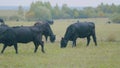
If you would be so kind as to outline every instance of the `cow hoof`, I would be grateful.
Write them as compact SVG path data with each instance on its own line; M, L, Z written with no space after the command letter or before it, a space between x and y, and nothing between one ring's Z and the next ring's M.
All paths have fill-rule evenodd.
M42 53L45 53L45 51L42 51Z
M3 52L0 53L3 54Z

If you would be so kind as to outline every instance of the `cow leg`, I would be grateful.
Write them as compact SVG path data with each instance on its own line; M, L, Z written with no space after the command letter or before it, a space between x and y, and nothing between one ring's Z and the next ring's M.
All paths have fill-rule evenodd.
M73 40L73 46L71 47L76 47L76 43L77 37L76 35Z
M72 46L72 47L76 47L76 40L74 40Z
M4 50L6 49L7 45L4 44L3 48L1 52L3 55Z
M46 42L47 42L48 36L45 35Z
M92 36L94 42L96 46L97 46L97 44L96 37L95 32Z
M34 42L35 48L34 53L36 53L39 45L37 42Z
M18 48L17 44L14 44L14 49L15 47L16 54L18 54Z
M90 36L88 36L87 39L87 47L89 45L91 38L90 40Z
M45 53L44 48L44 43L45 42L41 41L39 43L41 46L41 50L44 54Z
M41 34L39 35L38 35L36 39L38 43L38 46L41 45L41 50L44 54L45 53L44 48L44 42L42 40L42 34ZM37 46L37 48L38 48L38 47Z

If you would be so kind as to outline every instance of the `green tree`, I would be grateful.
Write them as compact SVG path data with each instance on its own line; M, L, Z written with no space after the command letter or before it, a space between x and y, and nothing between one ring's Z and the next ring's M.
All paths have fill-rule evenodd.
M120 5L118 5L117 8L116 12L117 10L117 13L120 13Z
M19 6L18 9L18 15L19 19L24 20L25 18L25 14L24 10L22 6Z
M44 3L40 1L38 1L36 2L31 4L30 10L28 11L26 15L27 19L36 20L47 20L52 18L51 13L51 7L49 2L46 2Z
M51 4L49 3L51 2L45 2L44 5L45 7L51 10L52 8Z
M113 13L115 14L112 14L110 19L115 23L120 23L120 14L116 13Z
M56 6L54 7L51 6L50 2L46 2L36 1L38 2L33 2L30 7L30 9L26 14L27 19L35 20L39 20L52 19L63 19L78 18L83 18L98 17L109 17L114 16L115 18L119 18L117 17L116 17L112 14L120 14L120 5L116 6L118 5L112 4L113 5L104 4L102 3L95 8L91 7L86 7L81 10L80 10L76 8L72 8L67 6L67 4L63 4L62 7L59 7L56 3ZM21 13L20 15L22 15Z
M57 3L55 7L54 7L52 11L52 15L54 19L59 19L61 16L61 11L58 6Z
M73 14L74 18L79 18L79 11L77 9L73 9Z
M63 4L61 12L62 13L62 17L63 19L67 18L71 18L71 14L72 16L70 8L66 5L68 4Z
M36 20L48 20L52 18L50 10L45 7L41 7L43 6L36 8L34 11Z
M26 19L30 21L33 20L34 20L35 16L34 18L35 14L33 11L28 11L25 16L26 16Z

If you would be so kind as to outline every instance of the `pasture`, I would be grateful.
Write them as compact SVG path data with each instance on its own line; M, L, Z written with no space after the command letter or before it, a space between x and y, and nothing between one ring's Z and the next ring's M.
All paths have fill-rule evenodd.
M0 54L0 68L119 68L120 66L120 28L120 24L107 24L105 23L109 20L106 18L92 18L90 19L80 19L80 21L91 21L95 23L96 27L96 33L98 45L97 47L94 45L92 37L91 38L90 46L86 47L86 39L77 39L77 47L72 48L72 46L71 42L69 42L66 48L61 49L60 47L60 43L61 37L63 37L65 33L67 26L77 21L78 20L73 19L63 20L55 20L54 24L52 26L51 24L52 31L53 29L54 34L56 34L56 41L55 43L45 42L44 36L43 38L45 45L44 44L46 53L44 55L41 51L39 46L37 53L34 53L34 46L32 42L27 44L23 44L19 43L18 46L18 48L19 54L15 54L15 51L13 46L11 47L7 47L4 53L5 54ZM22 25L27 26L32 25L35 23L33 22L13 22L7 21L5 23L11 26L20 26ZM0 44L0 51L2 50L3 44Z

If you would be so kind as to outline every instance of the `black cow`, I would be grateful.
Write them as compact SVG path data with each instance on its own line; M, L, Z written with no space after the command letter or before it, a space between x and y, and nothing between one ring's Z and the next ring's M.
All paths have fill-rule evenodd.
M27 43L33 41L34 45L35 45L35 49L34 52L37 52L38 46L41 45L41 48L43 49L41 49L43 53L45 52L44 49L44 42L42 40L42 32L41 28L40 30L41 26L35 26L37 25L31 26L24 26L14 27L10 27L3 25L0 26L0 32L1 30L0 35L0 43L3 43L4 45L2 51L1 52L2 54L7 46L12 46L13 44L16 51L16 55L18 52L17 42L18 43Z
M111 21L108 21L107 24L111 24Z
M41 21L38 21L38 23L37 21L35 25L39 25L42 26L43 34L45 36L46 42L48 38L49 35L50 37L50 41L53 42L54 42L56 38L49 24L45 22Z
M2 24L4 24L4 20L0 18L1 25Z
M54 21L52 20L47 20L43 22L50 24L51 25L55 24L54 23Z
M69 40L72 41L73 41L73 46L76 46L76 39L79 38L83 38L87 37L87 47L89 44L90 40L90 36L92 36L96 46L97 46L96 36L95 31L95 24L92 22L86 22L84 23L78 22L73 24L72 24L68 27L64 36L65 37L61 39L61 48L62 48L66 47Z

